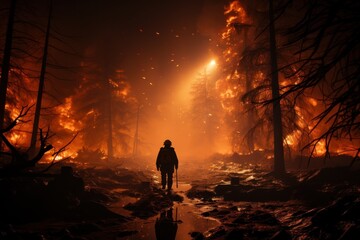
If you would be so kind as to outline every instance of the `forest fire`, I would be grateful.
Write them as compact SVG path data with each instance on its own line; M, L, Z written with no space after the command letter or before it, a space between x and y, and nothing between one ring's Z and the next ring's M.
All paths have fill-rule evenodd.
M291 1L255 1L249 0L213 1L103 1L5 0L0 11L0 179L0 239L106 239L167 240L272 239L359 239L360 180L360 130L359 34L360 28L357 16L360 10L360 2L347 0Z
M57 106L57 111L59 114L59 123L62 128L75 132L80 131L78 130L80 129L75 126L76 124L75 120L71 118L71 114L72 100L71 98L66 98L64 104L58 107Z

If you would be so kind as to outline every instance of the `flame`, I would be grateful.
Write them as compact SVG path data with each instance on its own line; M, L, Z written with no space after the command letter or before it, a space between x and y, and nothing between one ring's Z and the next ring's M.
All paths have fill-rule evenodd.
M20 134L13 132L11 132L9 136L9 141L13 143L13 144L17 144L18 142L22 137Z
M235 92L231 89L226 89L226 91L221 93L220 96L223 98L234 98L236 96Z
M120 80L118 87L115 92L116 96L120 97L125 100L129 98L129 94L131 90L130 84L127 82L122 80L121 82Z
M73 132L77 131L79 129L76 127L76 123L75 121L71 116L72 100L73 99L69 97L65 99L65 103L64 104L57 107L57 109L60 115L59 124L65 129L69 130Z
M307 101L314 107L316 107L318 105L317 101L313 98L309 97L308 99L307 97Z
M72 149L68 149L64 151L55 156L54 156L52 151L45 153L44 158L40 160L45 163L49 163L55 161L55 162L63 160L66 160L70 162L72 161L70 160L76 158L78 154L77 151L71 150ZM61 141L57 143L60 144L61 144Z
M324 140L320 140L320 141L316 143L314 153L315 156L321 156L325 154L326 152L326 145Z
M70 150L66 150L60 153L60 154L56 156L54 160L57 161L63 160L63 159L71 157L69 158L75 158L78 154L79 153Z
M235 22L244 23L249 21L249 19L244 8L241 5L239 1L234 1L230 3L229 7L226 8L224 14L227 15L234 14L234 16L228 18L227 20L227 24L230 24Z

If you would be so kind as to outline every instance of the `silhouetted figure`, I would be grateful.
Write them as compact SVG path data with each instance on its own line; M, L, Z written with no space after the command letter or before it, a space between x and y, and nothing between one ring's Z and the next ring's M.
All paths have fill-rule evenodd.
M161 212L160 217L161 218L157 218L155 225L155 229L156 239L159 240L175 240L178 226L176 222L174 222L172 214L173 210L172 208L168 210Z
M167 183L167 189L171 191L173 181L172 178L173 178L174 168L177 170L178 168L178 159L174 149L171 145L172 144L170 140L165 140L164 143L164 147L161 147L157 157L156 165L158 172L160 169L161 173L161 178L162 188L165 189Z

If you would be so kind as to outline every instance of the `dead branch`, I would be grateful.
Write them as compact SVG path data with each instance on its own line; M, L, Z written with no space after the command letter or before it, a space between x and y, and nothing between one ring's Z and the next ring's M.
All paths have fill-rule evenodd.
M36 166L34 165L41 160L45 153L53 149L52 145L47 142L51 136L49 127L45 133L40 128L40 144L39 148L37 152L34 156L29 156L28 152L21 151L12 144L7 138L4 133L8 132L16 126L20 121L25 122L21 119L26 116L31 107L22 107L21 111L15 119L5 128L0 132L0 136L2 140L5 144L9 150L9 153L3 153L12 157L10 163L6 165L1 169L1 173L6 174L11 174L19 172L30 167ZM67 147L70 143L66 145ZM59 149L63 150L64 148Z
M53 157L52 162L43 170L39 172L42 173L43 173L47 171L52 167L57 164L66 160L70 158L70 156L64 158L60 160L56 161L56 159L61 153L65 151L68 146L74 141L78 134L79 133L76 133L71 140L57 151L55 151L52 155Z
M6 132L8 132L16 126L18 122L26 123L27 121L22 120L23 117L27 115L29 111L34 105L29 106L31 107L23 106L20 111L20 112L16 118L6 127L5 128L0 130L1 135L2 134Z

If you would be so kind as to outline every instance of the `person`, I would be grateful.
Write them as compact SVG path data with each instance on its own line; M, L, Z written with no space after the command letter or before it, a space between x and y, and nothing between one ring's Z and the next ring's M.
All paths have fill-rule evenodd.
M162 211L159 218L156 219L155 227L155 231L156 239L159 240L175 240L178 227L177 225L177 221L174 221L173 216L173 210L171 207L170 209L166 211Z
M175 151L173 147L171 147L172 143L172 142L168 139L164 141L164 147L161 147L158 154L156 162L157 171L161 170L161 179L162 189L166 189L165 188L167 184L167 189L170 191L172 187L173 179L174 167L177 171L178 167L178 159Z

